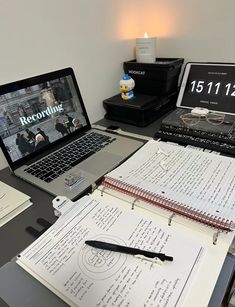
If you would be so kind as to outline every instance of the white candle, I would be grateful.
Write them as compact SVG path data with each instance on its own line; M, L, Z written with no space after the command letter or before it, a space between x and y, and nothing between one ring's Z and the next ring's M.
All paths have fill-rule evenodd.
M145 33L145 36L141 38L136 38L136 60L137 62L148 63L154 63L156 59L156 37L149 37L148 38L147 33Z

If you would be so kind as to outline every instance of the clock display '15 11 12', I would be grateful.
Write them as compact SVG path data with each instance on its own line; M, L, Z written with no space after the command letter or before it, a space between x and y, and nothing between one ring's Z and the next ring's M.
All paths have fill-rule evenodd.
M177 107L183 107L192 109L196 107L205 108L211 111L220 112L235 115L235 64L201 63L187 63L183 77L181 86L177 101Z
M223 82L215 81L194 80L193 80L190 84L190 91L193 93L203 93L209 95L219 95L221 94L227 96L234 96L235 98L235 83L230 82L226 83L223 84Z

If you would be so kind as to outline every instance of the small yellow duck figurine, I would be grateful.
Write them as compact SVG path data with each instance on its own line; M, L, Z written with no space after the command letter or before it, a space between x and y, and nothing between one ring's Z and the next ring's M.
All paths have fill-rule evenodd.
M133 80L128 74L124 74L124 75L120 81L120 86L121 96L123 100L126 100L134 98L134 92L131 90L134 88L135 84L134 78Z

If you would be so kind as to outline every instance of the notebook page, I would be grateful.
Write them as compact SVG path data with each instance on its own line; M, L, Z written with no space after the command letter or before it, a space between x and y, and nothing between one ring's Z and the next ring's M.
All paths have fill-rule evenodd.
M72 305L93 307L102 306L144 306L148 307L155 306L164 307L181 306L187 294L185 289L191 286L198 269L206 254L206 249L199 243L186 234L170 228L163 223L126 209L117 203L101 202L88 196L86 208L58 227L54 224L51 228L25 250L18 259L17 263L58 294L67 302ZM98 240L155 251L160 251L174 257L173 262L165 262L161 265L156 264L151 267L151 262L140 260L131 255L97 249L86 245L84 240Z
M169 144L162 142L158 142L151 140L146 144L136 153L119 167L107 174L107 179L112 178L129 185L144 189L151 192L178 202L197 210L213 215L235 221L235 160L227 157L212 154Z

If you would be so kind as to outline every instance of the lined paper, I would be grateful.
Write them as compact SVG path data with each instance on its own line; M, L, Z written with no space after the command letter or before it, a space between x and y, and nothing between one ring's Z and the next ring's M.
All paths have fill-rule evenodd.
M162 142L158 142L151 140L146 144L136 153L119 167L107 174L105 181L109 182L110 178L129 186L140 188L189 207L195 210L198 210L210 215L235 221L235 159L226 157L173 145Z

